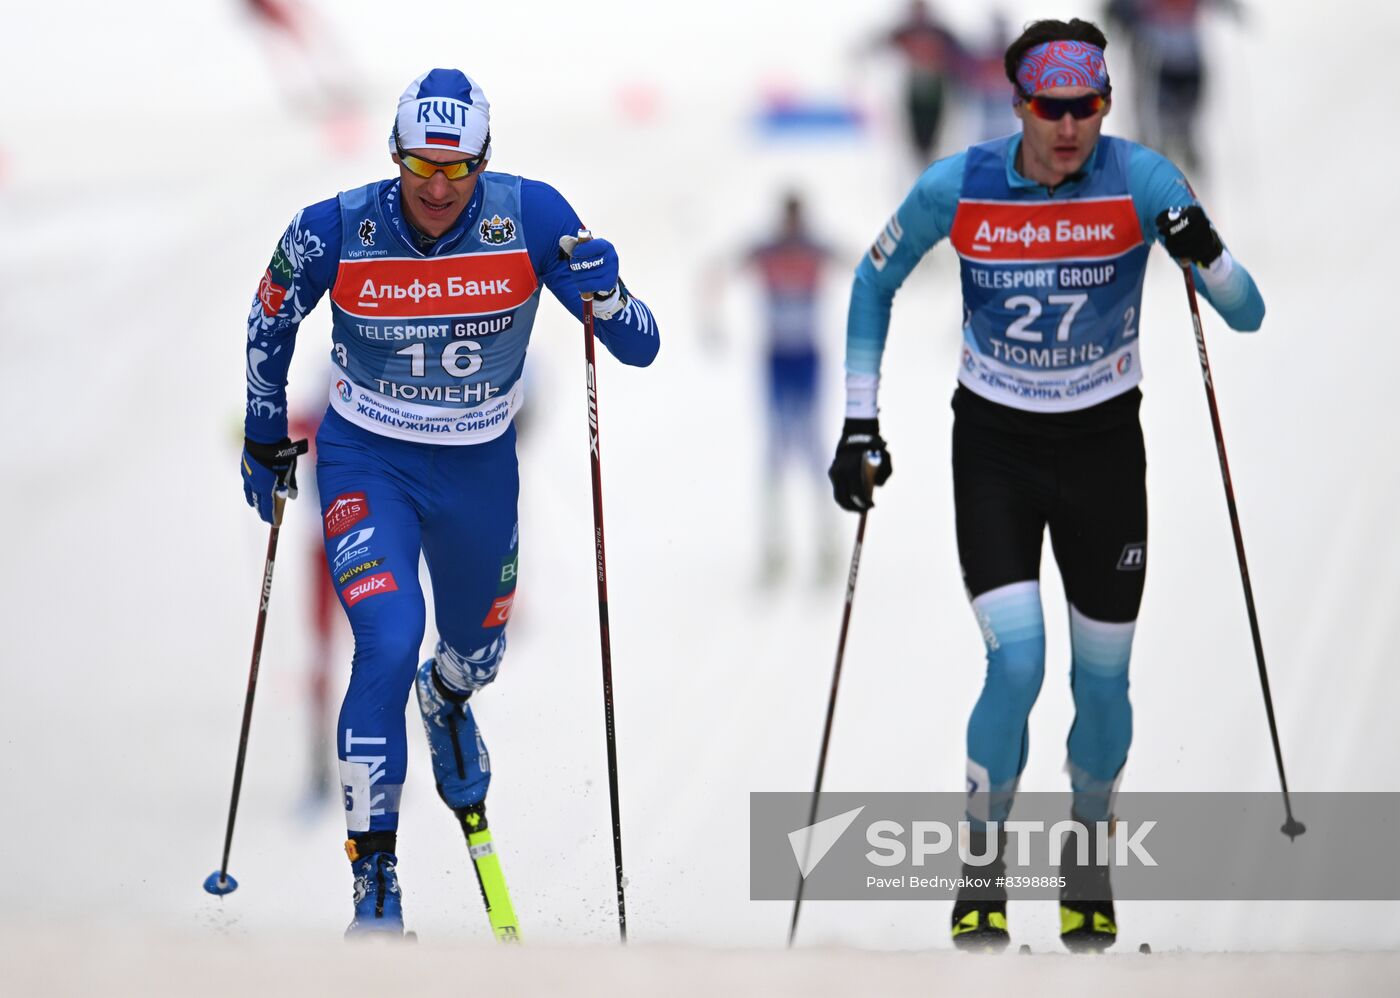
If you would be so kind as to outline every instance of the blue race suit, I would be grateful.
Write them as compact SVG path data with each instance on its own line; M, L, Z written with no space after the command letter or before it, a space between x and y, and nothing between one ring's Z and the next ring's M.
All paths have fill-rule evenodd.
M1004 819L1026 760L1029 715L1044 676L1045 637L1039 590L1040 547L1048 525L1070 603L1075 724L1067 746L1076 812L1088 820L1107 818L1132 736L1127 671L1146 563L1145 461L1137 416L1142 283L1159 212L1197 202L1183 176L1167 159L1135 143L1102 136L1081 171L1052 190L1024 178L1015 168L1020 135L989 142L934 164L924 173L857 269L847 325L847 415L860 419L876 417L880 365L894 293L932 245L948 236L961 261L964 310L962 358L954 402L954 483L960 559L974 611L987 647L987 678L967 730L969 813L974 819ZM1251 276L1226 252L1207 269L1192 268L1196 287L1234 329L1257 330L1265 308Z
M426 561L436 605L438 674L458 693L467 694L494 680L500 662L518 572L517 466L512 418L523 400L522 367L542 286L580 319L583 308L557 241L581 228L579 217L559 193L544 183L487 171L456 224L434 242L413 230L401 212L399 181L383 180L308 207L293 217L263 277L248 321L246 434L259 442L286 436L286 381L298 324L329 290L333 317L330 406L317 437L317 471L327 563L356 640L351 676L339 719L336 738L350 833L394 831L406 768L405 709L425 628L425 604L418 577L420 551ZM595 319L595 336L627 365L647 366L659 350L658 330L647 306L635 298L609 320ZM489 780L489 762L477 734L470 793L482 800Z
M765 466L774 474L786 456L795 454L815 470L822 466L816 423L820 376L820 355L818 346L819 310L822 269L832 256L827 248L802 235L784 235L754 247L747 260L758 272L764 293L767 343L767 399L769 414L768 459Z

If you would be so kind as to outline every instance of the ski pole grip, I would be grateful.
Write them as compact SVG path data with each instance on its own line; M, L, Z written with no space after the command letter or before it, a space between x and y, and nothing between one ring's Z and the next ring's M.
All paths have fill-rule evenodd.
M877 472L882 463L881 455L875 451L870 451L865 454L862 466L862 478L867 499L873 498L874 480Z
M577 232L576 238L578 246L588 242L593 238L590 230L586 228L580 228ZM587 301L591 301L594 297L591 292L584 292L581 297Z
M288 491L281 489L274 489L273 496L274 503L273 516L273 527L280 527L282 522L285 504L288 498ZM304 438L292 443L289 448L283 450L280 454L290 456L293 464L291 479L294 482L295 462L299 456L307 454L309 450L309 440Z

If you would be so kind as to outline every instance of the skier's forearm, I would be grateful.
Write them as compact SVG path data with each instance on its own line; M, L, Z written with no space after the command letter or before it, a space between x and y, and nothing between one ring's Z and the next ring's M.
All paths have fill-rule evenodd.
M286 389L289 369L295 345L296 324L290 324L273 335L258 333L251 329L247 352L247 396L245 418L245 434L249 439L263 443L272 443L288 436L288 422Z
M853 284L848 317L845 366L846 374L846 418L875 418L878 412L879 373L888 332L893 293L876 286L865 274L869 262L863 262L857 270Z
M656 321L650 309L639 299L629 294L627 303L619 313L607 320L595 319L595 336L617 360L627 365L642 367L649 365L655 358L659 350L659 332Z
M298 326L334 281L340 246L339 200L333 198L317 203L297 213L283 234L260 281L248 316L246 355L247 397L244 434L251 440L268 444L288 436L286 387Z
M1193 267L1193 276L1198 289L1233 330L1250 333L1259 329L1265 314L1265 306L1261 295L1252 277L1244 267L1234 260L1227 249L1208 267Z
M887 335L892 302L899 287L932 247L949 234L957 206L966 157L964 152L933 163L921 176L896 212L889 218L856 269L848 315L846 357L848 418L874 418L877 414L877 396L880 365Z

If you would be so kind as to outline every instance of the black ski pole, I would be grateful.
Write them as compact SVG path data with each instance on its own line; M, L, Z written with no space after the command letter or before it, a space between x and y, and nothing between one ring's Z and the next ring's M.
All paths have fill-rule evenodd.
M813 792L807 825L808 829L816 823L819 801L832 729L837 696L842 668L869 508L860 511L849 571L842 618ZM791 918L787 946L791 947L794 943L805 886L805 877L800 870ZM868 455L864 468L867 493L873 492L873 474L879 463L878 454ZM803 850L810 850L810 834ZM802 866L806 869L806 856Z
M241 787L263 640L270 598L277 544L286 498L284 493L273 493L273 520L270 531L260 595L250 668L221 863L220 869L208 875L203 884L204 890L215 895L226 895L237 889L238 883L227 871ZM295 444L297 454L307 453L307 442L303 440Z
M1279 779L1281 786L1286 820L1280 831L1292 840L1305 832L1306 827L1293 816L1258 620L1247 564L1240 522L1226 452L1191 266L1188 262L1182 268L1198 352L1199 359L1215 440L1241 577L1257 666Z
M595 555L607 755L620 940L625 943L627 939L622 844L614 713L603 516L600 441L595 363L593 304L591 295L583 294L583 313L586 365L586 379L595 542ZM592 237L587 229L578 232L579 244Z

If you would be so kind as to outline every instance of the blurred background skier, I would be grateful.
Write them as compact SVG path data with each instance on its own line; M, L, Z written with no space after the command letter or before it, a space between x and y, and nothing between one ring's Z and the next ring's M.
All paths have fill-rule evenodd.
M830 578L837 565L825 477L825 450L821 430L822 376L822 299L835 257L832 249L810 232L804 200L796 191L787 191L780 199L778 222L770 236L747 250L734 268L757 279L763 317L762 355L765 431L761 485L759 585L769 586L781 581L790 566L791 516L786 514L785 489L790 471L796 471L802 496L808 498L815 582ZM703 293L717 301L723 297L722 267L712 268ZM708 325L715 346L723 346L723 333Z
M1130 44L1135 117L1139 140L1179 162L1189 172L1195 172L1203 165L1198 127L1203 98L1209 77L1201 31L1203 15L1212 8L1242 21L1246 10L1239 0L1109 0L1104 12L1111 29L1126 36Z
M867 52L894 51L899 55L904 68L903 108L909 142L918 169L922 170L937 154L946 116L950 93L964 58L961 42L939 18L927 0L909 0L901 20L867 47Z
M334 32L330 21L304 0L241 0L240 6L253 23L253 27L266 54L271 77L291 109L320 122L326 144L342 153L354 149L365 138L366 124L362 97L356 83L363 78Z
M1012 37L1009 21L1001 11L993 11L987 18L985 33L977 44L967 46L958 76L961 91L966 94L974 120L972 131L974 143L1014 133L1020 126L1007 91L1003 62L1005 51Z

